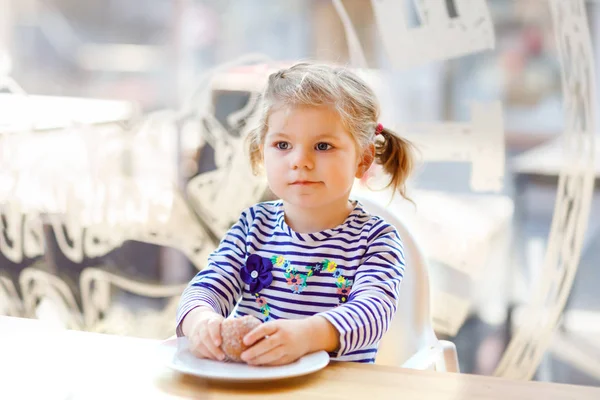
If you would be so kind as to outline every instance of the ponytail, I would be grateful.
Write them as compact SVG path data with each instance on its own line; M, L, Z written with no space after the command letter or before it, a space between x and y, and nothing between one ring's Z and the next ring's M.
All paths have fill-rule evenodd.
M382 127L378 135L384 140L375 140L375 162L381 165L386 173L390 176L390 181L386 188L392 187L394 193L398 192L406 199L412 202L406 195L406 181L412 171L414 163L414 147L411 142L400 137L390 130Z

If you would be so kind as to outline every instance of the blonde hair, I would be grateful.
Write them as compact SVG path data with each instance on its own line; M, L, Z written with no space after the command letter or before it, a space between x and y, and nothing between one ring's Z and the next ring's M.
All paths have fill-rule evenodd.
M359 147L363 149L371 143L375 143L375 162L383 167L384 171L390 175L390 181L387 186L392 188L406 198L405 182L413 167L413 148L411 143L385 128L376 136L380 107L374 92L362 79L346 68L333 66L305 63L298 63L289 68L280 70L270 75L265 89L262 95L262 104L257 127L251 130L247 137L251 164L254 172L258 173L263 160L261 149L268 127L268 118L274 107L305 106L330 106L337 112L344 127L352 136Z

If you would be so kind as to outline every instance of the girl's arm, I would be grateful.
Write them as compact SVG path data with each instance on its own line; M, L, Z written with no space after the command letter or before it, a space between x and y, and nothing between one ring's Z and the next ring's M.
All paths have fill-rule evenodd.
M181 323L181 332L183 336L190 336L192 329L199 320L208 316L208 314L216 314L213 309L205 306L198 306L187 313Z
M358 270L347 303L335 308L316 315L324 318L337 330L339 337L339 348L336 356L350 355L379 341L387 330L396 311L399 292L405 266L402 244L395 228L382 222L373 228L377 236L371 240L364 261Z
M246 237L248 230L247 214L245 210L237 223L233 225L221 242L219 246L210 256L206 267L193 278L181 296L177 312L177 336L184 336L187 327L192 325L191 320L206 312L213 312L225 317L229 315L242 294L243 284L240 275L240 270L245 263L246 253ZM186 321L189 314L191 318L189 322Z

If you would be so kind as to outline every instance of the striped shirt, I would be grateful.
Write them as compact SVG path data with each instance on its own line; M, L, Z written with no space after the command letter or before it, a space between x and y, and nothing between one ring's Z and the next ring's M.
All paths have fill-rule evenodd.
M325 318L339 331L340 348L333 356L336 361L374 362L380 340L388 328L397 307L398 296L405 265L402 244L395 228L380 218L365 211L359 202L353 202L355 207L343 223L335 228L315 233L296 233L285 223L282 201L258 203L245 210L209 258L207 266L193 278L182 295L177 314L177 334L182 337L181 322L187 313L197 306L207 306L225 317L251 315L263 320L305 318L316 314ZM249 256L254 254L271 263L272 282L257 293L250 293L250 286L242 281L241 272Z

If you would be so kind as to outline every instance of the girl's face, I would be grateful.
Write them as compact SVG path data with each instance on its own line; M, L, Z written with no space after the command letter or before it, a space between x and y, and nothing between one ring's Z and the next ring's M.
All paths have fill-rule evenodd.
M369 167L373 159L373 149L369 148L360 153L352 137L343 127L337 113L328 107L299 106L290 108L280 108L273 111L268 118L268 128L262 148L263 156L268 183L274 194L293 206L304 208L317 208L331 205L338 202L343 206L347 201L355 178L361 178Z

